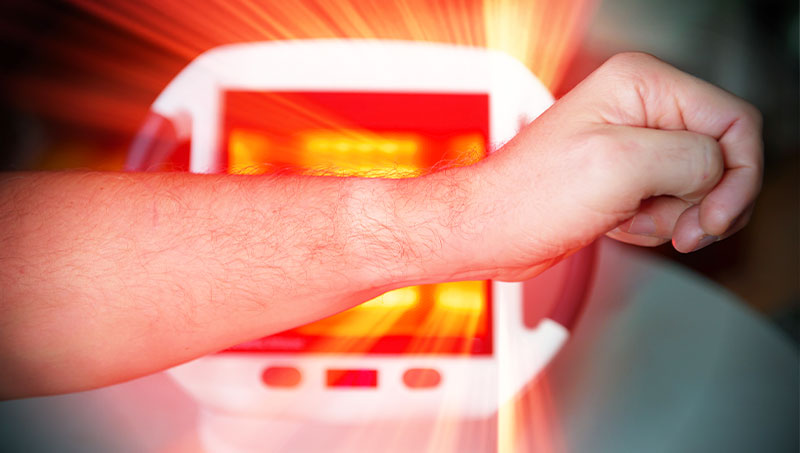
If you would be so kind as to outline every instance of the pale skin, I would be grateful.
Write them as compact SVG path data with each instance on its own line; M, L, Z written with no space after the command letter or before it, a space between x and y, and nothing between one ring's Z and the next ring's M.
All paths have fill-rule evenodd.
M412 284L467 279L521 280L534 276L564 256L605 234L625 242L651 247L671 240L677 251L689 252L735 233L747 223L762 180L761 115L746 102L644 54L622 54L612 58L500 150L473 166L450 169L415 179L393 180L325 177L107 173L76 172L3 174L0 182L0 394L7 398L69 392L99 387L142 376L243 341L273 333L338 312L391 289Z

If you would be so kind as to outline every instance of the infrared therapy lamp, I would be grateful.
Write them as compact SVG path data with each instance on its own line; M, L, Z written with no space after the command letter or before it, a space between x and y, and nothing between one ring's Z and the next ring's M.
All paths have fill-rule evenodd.
M129 171L189 171L197 173L269 174L274 172L365 177L416 177L444 162L467 166L499 148L552 103L551 94L522 64L507 55L483 49L428 43L346 40L313 40L228 45L210 50L194 60L162 91L134 142L126 165ZM587 291L594 261L593 246L576 253L529 282L462 281L400 288L323 320L241 344L171 369L173 378L206 407L246 417L275 417L334 422L435 415L443 405L465 417L488 417L536 376L566 341Z

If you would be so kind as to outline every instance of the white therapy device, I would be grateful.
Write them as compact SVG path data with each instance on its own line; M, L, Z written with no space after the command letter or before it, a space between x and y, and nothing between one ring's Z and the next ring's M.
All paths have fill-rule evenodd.
M482 49L440 44L370 40L311 40L236 44L215 48L197 57L161 92L130 150L126 170L264 174L279 172L365 177L419 177L442 163L466 166L503 145L554 101L548 91L520 62L502 53ZM169 370L175 380L206 407L247 417L286 417L301 420L348 421L436 414L444 407L467 418L489 416L530 382L566 342L589 288L594 261L593 245L576 253L525 284L488 281L456 282L401 288L329 318L253 341L190 362Z

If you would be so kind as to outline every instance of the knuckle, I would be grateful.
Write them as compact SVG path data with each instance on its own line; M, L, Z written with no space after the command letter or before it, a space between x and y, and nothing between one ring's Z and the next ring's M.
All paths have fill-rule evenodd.
M712 178L715 182L720 179L724 171L725 166L722 149L718 141L711 137L706 137L706 146L707 154L709 157L709 165Z
M610 165L610 163L618 159L618 156L620 147L617 139L612 133L602 130L598 130L593 132L585 138L585 151L587 163L593 167L600 168L604 168Z
M719 155L721 151L720 150L720 146L717 140L710 136L703 134L696 134L699 149L703 152L709 155Z
M647 68L660 62L656 57L650 54L642 52L623 52L614 55L605 62L602 67L606 69L626 73L636 73L640 71L644 68Z
M626 157L632 155L629 149L630 145L621 140L612 131L598 130L585 138L585 150L583 154L583 165L586 170L585 174L592 187L614 191L630 172L630 163Z
M745 101L743 111L744 109L744 117L755 125L758 130L760 130L763 124L763 117L761 111L753 105Z
M617 98L626 106L626 112L634 118L630 122L641 123L646 117L646 103L658 93L658 89L664 76L663 63L655 57L649 54L640 52L625 52L613 56L604 63L598 72L600 76L613 84Z

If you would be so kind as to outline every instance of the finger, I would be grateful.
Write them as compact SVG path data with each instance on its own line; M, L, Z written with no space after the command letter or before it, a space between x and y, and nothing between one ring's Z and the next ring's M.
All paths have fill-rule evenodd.
M700 206L692 206L681 215L676 223L675 229L672 242L674 248L680 252L685 253L691 252L707 246L714 242L721 240L719 236L707 234L700 225L699 216Z
M693 204L679 198L664 196L645 200L642 204L637 214L628 221L621 225L621 230L634 234L664 238L672 238L674 227L680 215Z
M726 172L721 182L706 198L701 206L700 216L701 226L710 234L720 234L728 231L737 218L741 218L743 213L753 205L762 184L763 172L763 146L760 114L753 108L747 110L743 117L733 123L719 139L725 163Z
M722 235L730 229L732 225L749 209L751 210L761 186L762 180L761 170L750 167L741 167L727 170L718 185L705 197L700 207L699 220L703 230L712 235Z
M698 202L715 186L722 176L723 164L720 149L716 140L704 135L686 131L667 131L643 128L615 126L606 126L613 131L614 136L607 154L600 157L619 181L630 185L625 186L639 191L636 195L639 200L664 195L669 195L691 202ZM625 197L635 194L624 193Z
M745 209L743 213L733 221L731 225L725 233L720 237L724 239L734 234L746 226L750 219L754 210L755 202ZM701 224L702 222L702 205L701 207Z
M612 238L627 243L643 246L657 246L669 241L672 237L675 224L682 213L692 205L688 202L677 198L664 196L649 199L642 202L639 210L632 218L624 222L607 235Z
M606 236L623 243L646 247L653 247L658 246L670 241L669 238L652 237L624 232L621 228L616 228L606 233Z
M701 210L700 206L693 206L688 209L681 215L676 223L675 230L673 237L673 245L676 250L685 253L698 250L718 241L726 238L734 234L743 228L749 221L754 209L754 204L751 204L737 217L723 234L719 235L709 234L700 225L700 216Z

